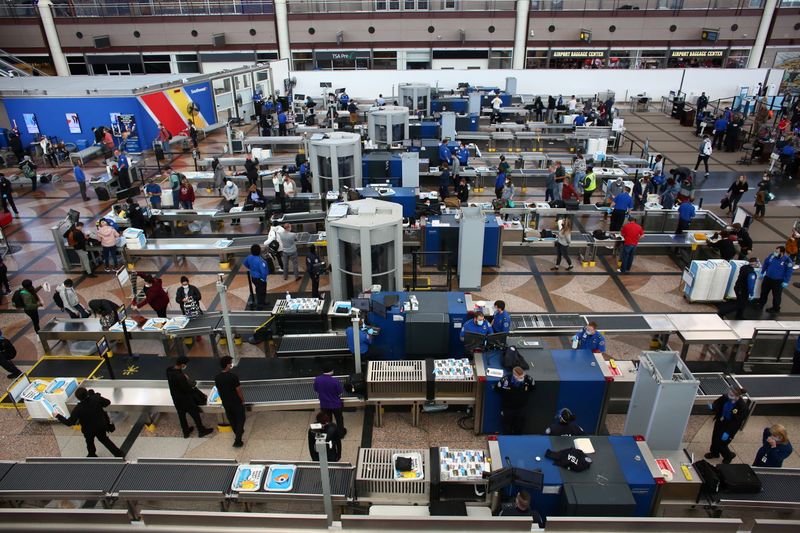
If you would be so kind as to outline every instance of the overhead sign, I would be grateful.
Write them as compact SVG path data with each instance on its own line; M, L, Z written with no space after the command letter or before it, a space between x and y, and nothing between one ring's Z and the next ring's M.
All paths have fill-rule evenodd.
M551 52L553 58L574 58L578 59L595 58L607 58L608 50L555 50Z
M724 50L699 50L670 50L670 57L677 58L681 58L685 57L692 58L722 58L724 55Z
M357 58L370 58L370 50L362 50L360 51L325 51L315 52L315 56L317 60L353 60Z

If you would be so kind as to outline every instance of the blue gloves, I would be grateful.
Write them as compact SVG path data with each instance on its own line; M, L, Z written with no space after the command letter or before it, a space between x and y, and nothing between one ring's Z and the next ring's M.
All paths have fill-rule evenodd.
M709 409L712 410L713 410L713 406L712 403L708 402L710 403L707 404Z
M789 283L787 282L783 282L782 285L783 289L784 288L788 287Z
M730 435L726 432L724 432L721 437L722 441L727 441L730 439Z

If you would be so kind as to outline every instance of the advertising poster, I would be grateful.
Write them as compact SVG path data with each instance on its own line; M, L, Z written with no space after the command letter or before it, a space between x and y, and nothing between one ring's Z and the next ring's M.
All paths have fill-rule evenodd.
M36 118L35 114L30 113L24 113L23 117L26 127L28 133L32 134L36 134L40 133L38 122Z
M70 133L80 133L82 132L78 116L76 113L65 113L66 119Z

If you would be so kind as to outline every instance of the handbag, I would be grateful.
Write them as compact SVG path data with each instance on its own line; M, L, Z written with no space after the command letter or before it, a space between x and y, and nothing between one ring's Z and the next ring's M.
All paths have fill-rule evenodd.
M194 387L191 392L193 399L198 406L202 406L207 404L208 399L207 395L196 387Z

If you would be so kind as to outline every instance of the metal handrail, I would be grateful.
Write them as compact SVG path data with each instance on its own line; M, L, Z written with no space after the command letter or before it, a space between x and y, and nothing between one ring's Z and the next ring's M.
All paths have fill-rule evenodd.
M17 76L27 77L35 73L36 75L47 76L48 74L44 72L15 56L9 53L4 50L0 49L0 69L10 72L12 72ZM22 69L21 66L27 67ZM30 69L29 73L26 68Z

